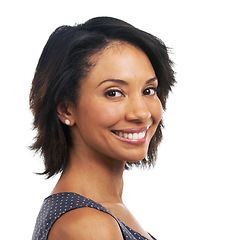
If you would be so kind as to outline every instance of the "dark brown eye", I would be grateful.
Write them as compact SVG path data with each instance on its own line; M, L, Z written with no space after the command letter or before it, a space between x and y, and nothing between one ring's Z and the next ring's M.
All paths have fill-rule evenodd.
M110 90L108 91L104 94L108 97L110 97L114 98L122 96L122 93L120 91L116 90Z
M146 95L154 95L156 92L156 88L151 88L153 87L149 88L148 88L143 91L143 94Z

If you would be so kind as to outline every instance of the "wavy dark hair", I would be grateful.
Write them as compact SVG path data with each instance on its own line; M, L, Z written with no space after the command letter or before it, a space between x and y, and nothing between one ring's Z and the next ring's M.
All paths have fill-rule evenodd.
M163 109L166 110L166 101L171 88L175 84L174 72L172 68L173 64L168 54L168 49L162 41L156 37L133 26L121 20L109 17L98 17L89 20L83 24L72 26L61 26L54 31L49 38L45 46L38 62L32 84L30 95L30 108L34 116L33 127L38 131L34 142L30 148L36 152L40 152L44 159L45 171L41 174L46 174L48 178L64 170L69 160L68 155L68 151L71 141L67 125L62 124L57 115L57 107L60 102L65 101L71 101L76 105L80 92L80 84L86 77L95 64L91 61L93 56L103 50L111 43L115 41L125 42L140 48L148 57L153 67L159 83L157 94L162 104ZM162 131L163 123L161 121L150 143L147 158L135 163L126 162L126 170L133 165L140 166L150 166L154 165L157 155L157 148L162 139Z

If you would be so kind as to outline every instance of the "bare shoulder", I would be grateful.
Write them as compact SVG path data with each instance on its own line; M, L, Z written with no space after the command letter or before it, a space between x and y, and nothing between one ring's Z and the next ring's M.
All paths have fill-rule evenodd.
M95 240L122 240L123 238L120 228L118 224L114 218L108 214L97 210L92 208L84 207L86 208L81 208L69 211L63 215L55 222L50 231L48 238L48 240L69 240L67 239L74 240Z

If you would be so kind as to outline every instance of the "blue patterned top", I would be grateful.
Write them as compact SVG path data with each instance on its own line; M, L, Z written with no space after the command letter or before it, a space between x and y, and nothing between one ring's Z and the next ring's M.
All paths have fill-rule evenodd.
M104 207L98 203L90 199L84 197L78 194L70 192L65 192L61 193L54 194L46 198L44 201L37 218L35 228L33 234L32 240L47 240L48 235L51 228L55 221L61 216L65 213L71 210L84 207L90 207L106 213L112 216L116 220L119 225L124 239L129 240L149 240L140 234L141 233L136 232L126 225L112 214ZM150 236L155 240L155 237Z

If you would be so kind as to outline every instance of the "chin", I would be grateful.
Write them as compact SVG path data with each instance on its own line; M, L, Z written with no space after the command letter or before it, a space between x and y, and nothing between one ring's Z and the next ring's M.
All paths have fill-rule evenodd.
M133 157L128 158L124 158L124 161L132 163L135 163L143 160L146 156L144 154L143 156Z
M139 149L138 148L130 149L126 148L128 149L124 149L119 153L118 151L118 154L114 153L114 156L118 155L117 156L118 161L119 159L124 161L127 162L131 162L133 163L138 162L144 159L147 155L147 148Z

